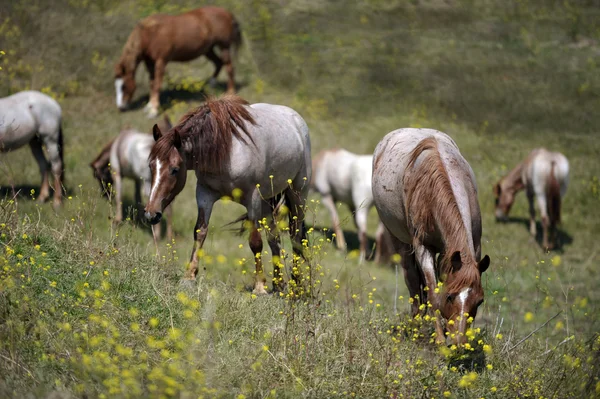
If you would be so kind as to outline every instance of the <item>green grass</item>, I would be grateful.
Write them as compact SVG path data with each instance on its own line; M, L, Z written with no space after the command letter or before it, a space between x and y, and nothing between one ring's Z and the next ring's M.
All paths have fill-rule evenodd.
M0 395L6 397L61 395L68 397L163 396L196 397L443 397L446 391L453 397L597 397L599 345L597 338L600 291L597 250L600 164L596 130L599 125L598 8L585 2L395 1L326 2L219 1L240 19L245 41L236 63L240 94L252 102L271 102L292 106L304 116L310 128L313 152L339 145L358 153L369 153L386 133L400 127L432 127L452 135L476 173L483 219L483 252L491 256L491 266L484 276L485 301L474 326L480 328L471 358L488 366L469 375L455 356L428 342L432 323L409 321L406 287L390 265L359 264L355 250L346 255L336 250L318 228L311 236L313 269L318 300L296 301L251 296L253 265L247 241L222 226L245 210L235 203L218 203L213 213L203 261L206 268L193 291L178 285L191 249L195 210L193 178L174 204L175 243L160 243L161 258L157 259L148 227L128 221L112 227L113 206L100 197L88 165L103 145L126 124L147 132L155 121L146 119L141 110L119 114L114 106L112 67L135 20L156 11L175 12L199 4L185 1L58 1L52 9L35 0L22 0L0 4L0 67L0 95L30 88L46 91L57 97L63 107L68 198L56 214L49 204L39 205L29 199L29 188L39 186L38 170L26 148L2 156L0 184L8 196L0 205L2 254L0 262ZM528 233L526 199L519 197L511 213L517 222L497 225L493 217L492 184L537 146L560 150L570 159L571 181L563 207L562 250L545 254ZM213 70L206 60L168 65L165 109L174 120L201 101L199 89ZM331 218L312 194L308 225L329 228ZM351 213L342 205L340 212L350 243L356 242ZM146 72L138 72L138 98L148 94ZM24 194L12 204L9 186L24 186ZM125 204L132 204L133 183L125 183ZM373 233L377 222L374 209L369 222ZM206 94L220 94L220 89L206 88Z

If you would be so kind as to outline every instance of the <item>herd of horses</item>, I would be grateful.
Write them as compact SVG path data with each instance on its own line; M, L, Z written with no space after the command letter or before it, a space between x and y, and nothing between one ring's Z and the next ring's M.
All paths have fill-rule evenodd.
M443 342L449 337L460 344L466 340L465 332L484 299L481 276L490 266L490 258L481 249L482 223L474 172L451 137L437 130L409 128L395 130L384 136L372 155L357 155L342 149L326 150L312 158L308 124L297 112L286 106L261 103L249 104L239 96L228 94L218 98L209 98L199 107L190 111L173 126L167 118L152 127L152 135L127 129L106 145L90 165L103 193L110 197L114 189L117 205L115 221L121 221L122 178L134 178L136 190L135 202L141 204L141 190L148 199L142 212L146 220L156 227L186 183L188 171L194 171L197 179L195 194L198 212L194 232L194 243L185 279L194 280L198 272L200 253L205 240L214 203L236 191L247 213L240 219L249 230L249 246L254 255L256 272L253 293L267 294L267 283L262 260L263 242L261 232L265 232L273 257L273 293L286 290L280 232L276 219L287 214L293 247L291 281L297 283L308 263L305 254L307 235L304 218L307 197L311 188L322 196L322 202L331 214L337 247L346 248L335 202L347 203L353 213L359 236L361 261L367 257L367 218L370 207L375 206L380 219L376 236L377 261L384 241L400 254L405 281L411 296L413 316L423 311L442 315L436 318L436 341ZM130 101L135 87L133 76L137 63L144 61L152 79L149 111L153 116L158 109L158 93L165 65L169 60L184 61L204 54L216 64L215 78L223 64L229 72L229 90L235 89L229 47L241 43L239 25L228 11L214 7L206 7L178 16L152 16L139 23L129 38L116 69L117 106L121 108ZM42 179L39 202L49 198L49 168L54 176L54 205L60 206L64 177L63 140L61 108L56 101L38 91L24 91L0 100L0 148L4 153L29 144L39 166ZM497 221L506 219L517 192L524 189L530 204L531 234L536 235L534 199L542 217L544 249L552 249L556 242L556 225L560 220L561 199L567 188L569 172L568 160L561 154L540 148L532 151L526 159L494 186ZM41 145L47 148L49 160L45 158ZM213 51L216 46L221 48L220 57Z

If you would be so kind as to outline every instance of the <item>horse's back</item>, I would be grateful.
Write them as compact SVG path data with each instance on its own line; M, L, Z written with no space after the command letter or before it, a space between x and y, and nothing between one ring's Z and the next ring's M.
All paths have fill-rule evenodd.
M1 99L0 100L0 140L4 151L17 148L27 143L38 133L42 138L51 135L57 141L60 128L62 112L59 104L52 98L38 91L23 91Z

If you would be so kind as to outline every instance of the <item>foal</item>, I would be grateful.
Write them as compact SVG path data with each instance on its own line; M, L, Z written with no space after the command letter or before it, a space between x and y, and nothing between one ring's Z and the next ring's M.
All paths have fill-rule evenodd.
M346 245L343 233L340 224L335 202L339 201L348 205L354 215L354 220L358 230L360 246L360 261L365 260L368 242L367 237L367 223L369 211L374 204L371 185L372 171L372 155L358 155L343 149L332 149L320 152L313 160L313 176L310 186L322 196L322 202L330 212L336 236L336 242L339 249L345 249ZM380 262L382 253L383 237L385 230L383 224L379 222L376 234L376 249L375 262Z
M494 193L496 200L496 220L501 221L507 220L509 212L514 202L515 195L521 190L526 189L530 215L530 232L532 236L536 236L534 197L537 199L538 207L542 217L543 237L543 247L548 250L556 248L556 226L560 221L561 203L567 189L569 178L569 164L567 158L559 152L551 152L543 148L533 150L524 161L520 163L494 186Z
M427 297L435 312L440 314L447 322L448 335L457 343L466 343L466 330L475 317L484 297L480 276L488 269L490 260L487 255L481 260L481 218L474 173L452 139L444 133L430 129L415 129L409 128L394 131L385 136L375 149L373 168L373 195L380 218L392 235L399 241L406 284L413 299L412 312L414 316L419 313L421 304L427 307ZM436 342L445 342L442 320L438 315L436 319ZM443 286L438 287L438 281L443 282Z
M234 73L230 48L240 46L242 38L239 25L232 14L223 8L207 6L174 16L160 14L149 16L138 23L130 35L123 49L121 57L115 67L116 106L121 110L125 110L131 102L136 87L135 73L139 63L143 61L150 76L150 99L146 107L150 118L158 114L160 90L167 63L171 61L187 62L204 55L216 66L210 83L215 80L224 65L229 76L228 85L228 92L235 92ZM220 56L215 51L216 47L220 47Z

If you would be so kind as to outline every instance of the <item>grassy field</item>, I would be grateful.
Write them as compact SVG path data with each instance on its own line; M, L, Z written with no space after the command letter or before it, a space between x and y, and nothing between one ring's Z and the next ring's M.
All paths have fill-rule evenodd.
M315 228L310 235L314 298L301 301L251 295L254 263L246 240L223 226L245 210L234 202L219 203L214 210L197 286L191 291L179 285L191 247L196 213L193 178L174 203L175 241L160 243L161 257L155 258L150 228L131 219L116 227L110 222L116 205L101 198L89 164L103 145L126 125L147 132L156 121L147 119L141 109L119 114L114 104L112 68L135 21L154 12L179 12L205 2L148 0L56 0L51 8L42 0L22 0L0 3L0 96L26 89L38 89L58 98L64 113L67 200L59 211L31 200L39 186L38 169L26 148L1 156L0 257L0 397L226 397L249 398L300 397L380 397L535 398L600 397L600 280L598 247L600 194L600 145L597 138L600 121L600 9L597 1L364 0L355 2L315 0L215 1L232 10L240 21L245 42L236 59L239 94L251 101L284 104L299 110L310 126L313 153L338 145L359 153L369 153L387 132L402 127L432 127L452 135L476 173L483 216L483 252L493 260L483 279L486 299L479 311L467 355L431 344L432 322L410 319L406 286L392 266L358 262L358 242L349 210L339 207L350 252L338 252L329 240L330 217L315 195L310 196L307 224ZM560 151L570 159L571 177L560 227L561 249L547 254L528 233L526 199L518 197L508 224L494 222L492 185L538 145ZM169 64L162 99L164 109L174 120L201 101L205 94L220 94L223 89L204 86L213 66L202 58L189 64ZM137 99L147 100L147 74L139 69ZM133 182L125 183L125 208L133 206ZM378 221L374 209L369 222L371 235ZM12 187L20 192L14 201Z

